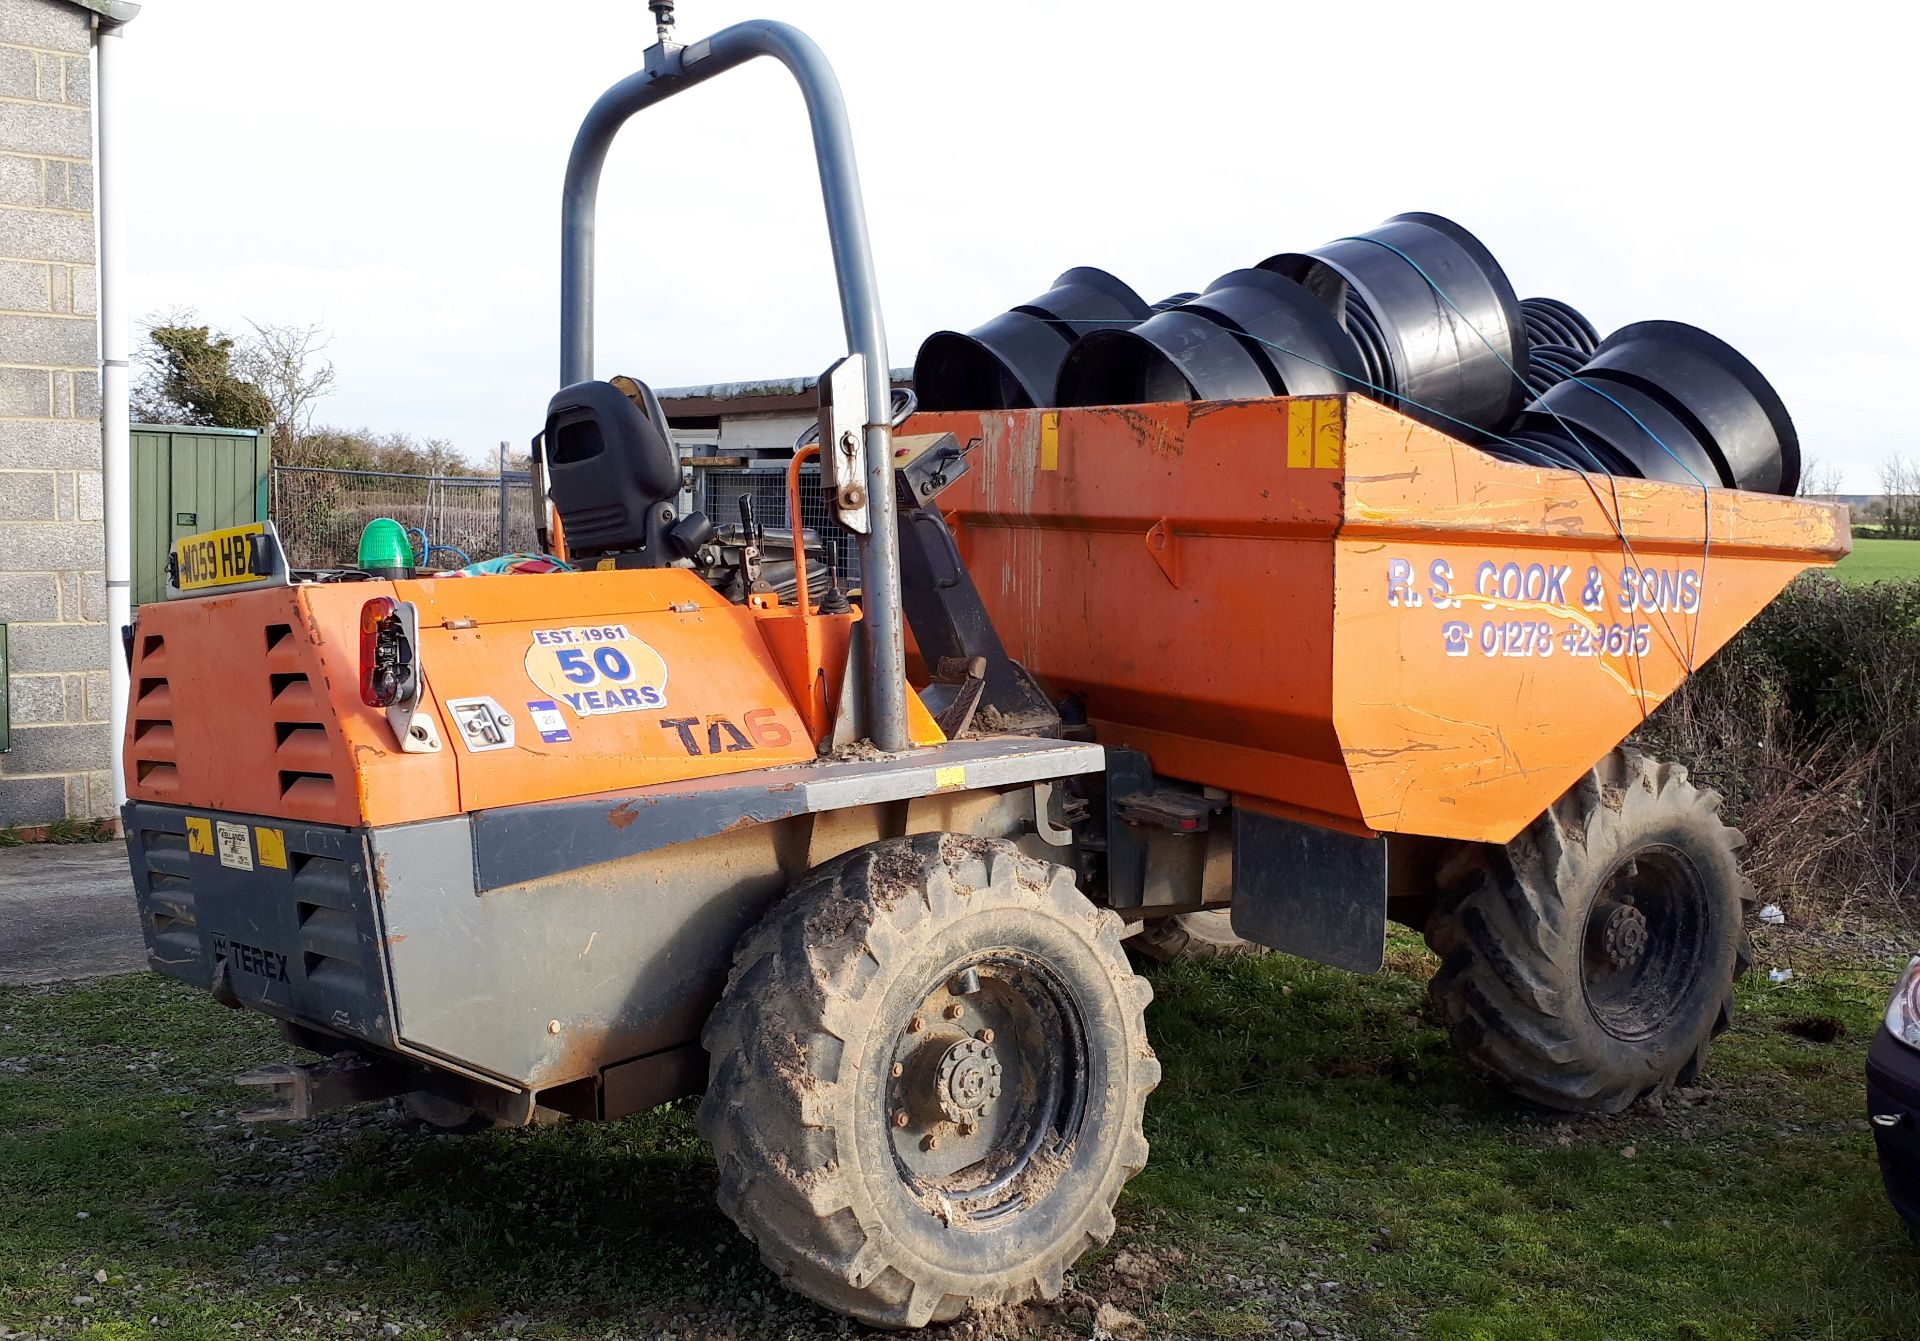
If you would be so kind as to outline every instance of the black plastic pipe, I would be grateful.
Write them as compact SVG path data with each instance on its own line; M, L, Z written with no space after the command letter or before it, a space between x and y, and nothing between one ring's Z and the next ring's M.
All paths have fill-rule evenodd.
M1129 329L1092 332L1076 343L1062 365L1054 403L1064 406L1146 403L1171 400L1209 400L1338 393L1355 389L1351 379L1363 373L1354 343L1319 300L1295 282L1261 269L1242 269L1218 278L1204 292Z
M914 364L914 384L922 411L1019 409L1050 405L1063 359L1074 342L1091 331L1124 327L1147 318L1152 310L1131 288L1106 271L1081 266L1060 274L1049 291L966 332L936 331L921 345Z
M1526 401L1527 338L1520 303L1496 259L1471 233L1445 217L1423 213L1400 214L1367 232L1300 253L1284 253L1268 258L1260 266L1298 282L1321 298L1358 344L1368 377L1403 412L1455 433L1461 423L1493 431L1508 425Z

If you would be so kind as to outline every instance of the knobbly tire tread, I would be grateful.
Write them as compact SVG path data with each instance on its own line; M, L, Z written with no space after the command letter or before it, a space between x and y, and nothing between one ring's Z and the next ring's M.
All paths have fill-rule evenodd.
M1096 908L1077 890L1071 871L1026 856L1007 841L925 833L868 845L810 871L741 943L724 996L702 1033L711 1075L697 1124L717 1157L719 1206L759 1248L763 1262L791 1287L828 1308L878 1327L916 1327L955 1318L972 1305L1059 1297L1067 1270L1086 1250L1104 1244L1116 1228L1112 1209L1124 1184L1146 1164L1143 1105L1161 1074L1146 1037L1143 1011L1153 992L1125 958L1118 915ZM1127 1085L1113 1130L1082 1135L1107 1147L1096 1186L1080 1191L1079 1208L1043 1254L990 1276L957 1272L917 1256L893 1234L868 1186L842 1156L842 1141L857 1161L859 1058L845 1055L892 1027L879 1016L895 971L935 934L973 912L1013 906L1040 912L1075 930L1112 984L1125 1035L1106 1054ZM1046 1195L1074 1191L1065 1177Z
M1504 846L1465 843L1442 862L1436 876L1441 895L1426 928L1427 943L1443 962L1429 984L1430 1000L1448 1027L1455 1052L1471 1066L1527 1101L1570 1112L1615 1112L1698 1077L1709 1042L1730 1027L1734 1001L1733 980L1748 970L1753 955L1745 917L1756 895L1737 862L1746 838L1721 820L1719 793L1692 785L1684 767L1621 748L1612 752L1521 834ZM1713 992L1711 1007L1695 1001L1689 1030L1657 1056L1622 1062L1622 1049L1601 1038L1577 982L1568 983L1568 964L1578 965L1588 902L1619 854L1640 835L1677 825L1720 858L1722 880L1707 879L1708 890L1734 903L1723 911L1716 932L1732 938L1731 969L1720 982L1697 982L1690 997Z
M1252 957L1270 953L1268 948L1233 935L1227 922L1229 915L1225 910L1205 910L1148 920L1129 942L1144 957L1160 962L1225 960Z

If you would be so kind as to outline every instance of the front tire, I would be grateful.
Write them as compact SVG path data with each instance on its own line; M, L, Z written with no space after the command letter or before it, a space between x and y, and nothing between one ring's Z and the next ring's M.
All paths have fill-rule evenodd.
M803 1295L874 1326L915 1327L956 1317L970 1305L1059 1296L1067 1267L1114 1232L1113 1206L1124 1183L1146 1164L1142 1106L1161 1075L1143 1028L1151 987L1131 971L1120 943L1120 918L1089 904L1066 869L1027 857L1008 842L931 833L872 844L809 872L741 946L725 994L703 1034L712 1070L698 1125L717 1153L720 1206L759 1247L764 1262Z
M1734 979L1751 961L1743 916L1754 894L1738 863L1744 837L1721 821L1719 794L1693 786L1684 768L1618 749L1511 843L1463 848L1440 871L1441 899L1427 927L1427 942L1443 961L1429 992L1460 1057L1523 1099L1570 1112L1614 1112L1697 1076L1709 1041L1731 1024Z

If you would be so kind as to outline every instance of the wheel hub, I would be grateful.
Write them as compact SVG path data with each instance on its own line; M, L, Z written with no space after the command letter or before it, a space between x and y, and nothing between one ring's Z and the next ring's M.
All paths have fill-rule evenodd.
M941 1110L949 1121L971 1125L984 1117L1001 1092L1002 1068L991 1044L976 1038L967 1038L950 1047L940 1061L936 1085L936 1096Z
M1646 951L1648 942L1648 920L1638 908L1628 904L1616 905L1606 921L1603 932L1603 948L1610 964L1617 969L1629 967L1639 961Z

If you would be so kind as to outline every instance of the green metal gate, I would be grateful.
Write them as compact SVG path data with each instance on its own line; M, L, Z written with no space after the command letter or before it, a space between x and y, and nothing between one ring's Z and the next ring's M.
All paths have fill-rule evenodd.
M263 431L186 426L136 424L131 427L132 599L134 605L163 598L165 561L175 540L191 534L266 519L271 436Z

